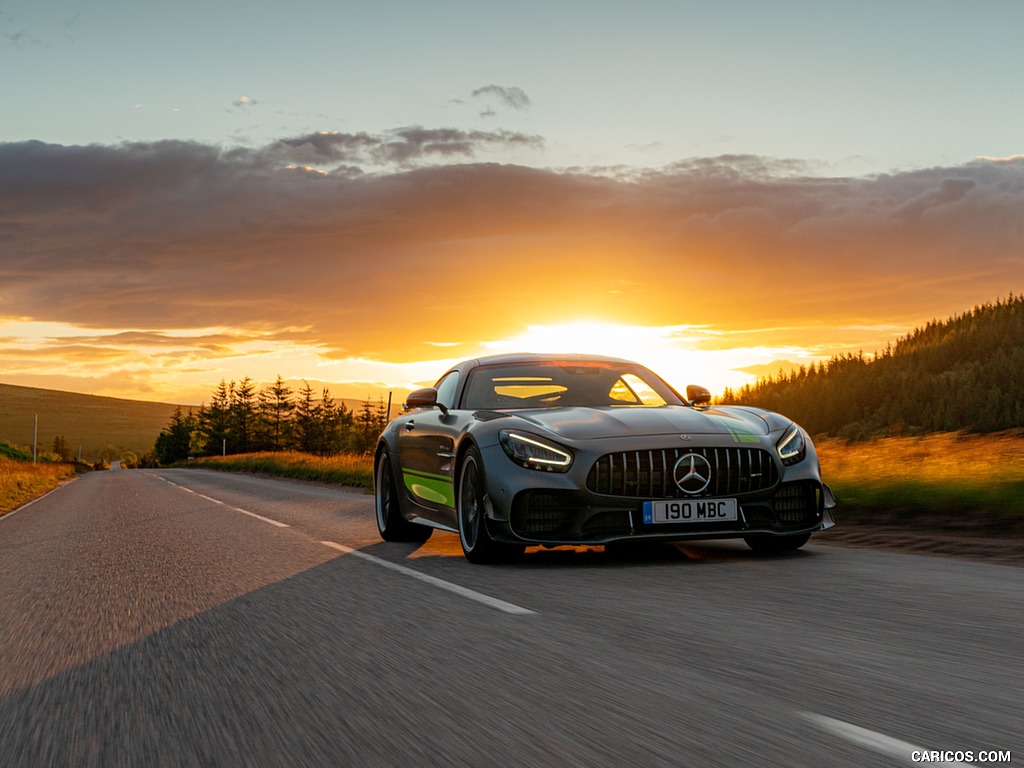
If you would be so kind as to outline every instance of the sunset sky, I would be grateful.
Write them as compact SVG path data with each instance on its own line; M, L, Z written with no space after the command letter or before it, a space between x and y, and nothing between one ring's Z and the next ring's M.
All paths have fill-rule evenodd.
M594 2L272 3L7 1L0 5L0 382L147 400L202 403L221 379L304 380L356 399L431 383L454 360L502 351L598 351L644 361L678 387L701 382L716 392L777 369L859 350L870 353L921 325L1024 290L1024 4L1018 0L870 2Z

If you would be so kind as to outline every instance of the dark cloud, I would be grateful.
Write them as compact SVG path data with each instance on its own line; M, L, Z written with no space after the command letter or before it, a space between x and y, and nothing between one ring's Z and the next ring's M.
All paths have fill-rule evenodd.
M18 20L0 9L0 41L5 41L8 46L18 49L22 49L30 47L41 48L49 47L47 43L36 36L26 29L13 27L18 24Z
M517 134L463 132L451 129L402 128L387 134L311 134L254 150L224 149L188 142L68 147L33 142L0 144L0 315L128 331L224 327L291 334L305 343L354 354L394 354L436 338L495 338L513 328L576 316L645 323L759 327L810 318L824 326L939 316L1021 289L1024 272L1024 160L988 161L867 178L820 178L802 175L798 164L738 156L686 161L658 171L620 173L566 172L476 162L412 167L413 162L470 157L482 147L533 141ZM360 174L346 166L369 158L392 166ZM198 338L195 343L220 346L219 338ZM329 169L328 173L305 171L305 165Z
M492 84L475 89L471 94L473 98L488 97L494 97L503 106L520 111L527 110L531 105L531 100L523 89L515 86L503 86Z
M41 41L35 38L30 37L26 32L18 32L6 33L1 36L11 47L18 48L23 48L30 45L37 46L41 46Z
M543 149L543 141L541 137L508 131L467 131L451 128L429 129L418 126L409 126L378 134L359 133L321 132L298 137L283 139L261 151L260 155L271 162L323 166L331 166L337 164L384 166L391 165L406 166L424 161L457 157L469 160L483 151L512 148Z

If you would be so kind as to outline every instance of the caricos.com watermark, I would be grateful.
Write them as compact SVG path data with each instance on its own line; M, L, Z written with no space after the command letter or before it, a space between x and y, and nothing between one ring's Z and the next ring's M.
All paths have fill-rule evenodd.
M1013 758L1010 750L914 750L911 754L912 761L916 763L1011 763Z

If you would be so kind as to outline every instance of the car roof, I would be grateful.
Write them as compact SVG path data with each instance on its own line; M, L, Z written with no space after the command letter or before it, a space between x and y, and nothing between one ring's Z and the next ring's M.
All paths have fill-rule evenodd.
M485 365L537 362L597 362L637 364L633 361L622 358L588 354L572 353L561 354L547 353L506 353L486 356L464 361L453 367Z

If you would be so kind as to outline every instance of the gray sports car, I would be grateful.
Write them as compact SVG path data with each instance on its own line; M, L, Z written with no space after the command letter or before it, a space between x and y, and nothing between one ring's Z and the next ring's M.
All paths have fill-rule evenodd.
M644 366L626 360L597 356L516 354L487 357L461 362L442 376L434 387L415 391L407 398L405 414L391 422L380 436L375 457L376 520L381 537L388 541L424 541L435 528L459 533L464 555L475 564L510 559L529 545L605 544L627 541L743 538L754 551L783 552L804 546L812 532L832 527L833 496L822 480L814 444L801 427L777 413L743 406L714 407L707 389L689 385L686 399Z

